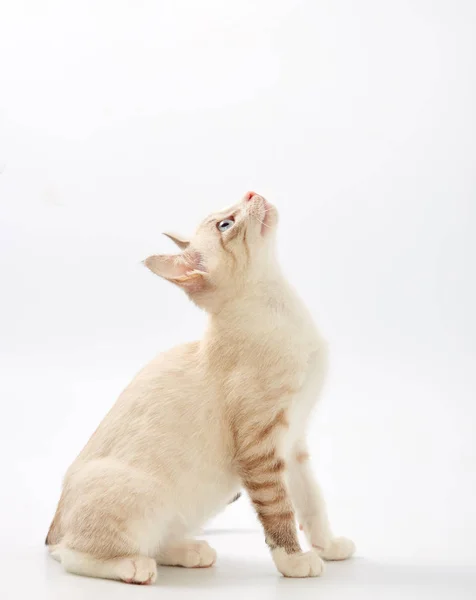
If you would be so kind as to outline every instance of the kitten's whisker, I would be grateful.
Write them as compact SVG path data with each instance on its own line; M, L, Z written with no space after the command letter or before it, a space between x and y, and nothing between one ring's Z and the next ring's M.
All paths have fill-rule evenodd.
M263 226L265 227L272 228L269 225L259 219L254 215L252 215L258 223L259 223Z
M254 212L250 211L251 212L247 212L247 216L250 217L251 217L256 220L259 224L265 227L267 227L271 229L271 226L262 221L258 218ZM269 208L265 208L264 212L264 216L265 215L272 210Z

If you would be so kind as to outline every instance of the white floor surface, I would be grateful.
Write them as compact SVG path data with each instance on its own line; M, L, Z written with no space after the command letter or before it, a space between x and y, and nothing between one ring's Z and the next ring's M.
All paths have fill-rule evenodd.
M218 563L211 569L189 569L160 567L157 582L152 586L134 586L117 582L84 578L65 573L60 565L50 558L44 548L39 547L8 553L5 546L2 551L3 590L0 594L1 600L17 600L31 598L37 600L108 600L163 598L185 600L189 598L225 599L242 598L249 600L316 598L320 600L337 599L394 599L468 600L476 598L476 564L463 566L439 564L421 561L407 562L380 559L376 557L356 557L350 561L329 564L322 578L300 580L283 578L275 571L260 532L232 530L213 530L202 536L218 550Z

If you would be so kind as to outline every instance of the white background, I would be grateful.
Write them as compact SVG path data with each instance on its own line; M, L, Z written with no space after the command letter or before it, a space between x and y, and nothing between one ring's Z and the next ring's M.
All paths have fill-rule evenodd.
M476 419L476 239L476 4L471 0L381 0L105 1L62 2L3 0L0 4L0 286L1 504L2 552L10 554L7 580L24 579L23 561L29 556L30 584L46 596L69 597L86 584L89 598L95 589L120 591L121 586L62 575L58 565L44 561L42 545L59 493L62 475L114 400L136 371L159 351L201 335L206 318L179 291L146 271L139 262L153 252L173 249L160 232L168 228L188 233L208 212L234 202L252 188L280 208L279 250L284 269L309 305L331 346L332 374L310 431L316 470L324 486L335 531L355 538L364 569L381 561L404 565L423 564L434 570L416 586L423 595L440 565L475 565ZM214 527L249 530L257 525L245 499L220 516ZM250 534L272 591L294 594L292 587L279 587L260 535ZM340 577L365 588L356 562L329 570L336 587L321 588L338 595ZM456 585L462 598L470 589L451 571L444 571L437 585ZM260 569L242 563L241 575L259 580ZM411 578L405 568L389 576L393 583ZM223 574L233 572L226 560L235 541L225 545ZM247 556L247 540L237 533L241 557ZM373 567L376 583L386 582L386 572ZM209 581L194 574L193 586L207 587ZM21 591L12 587L8 599Z

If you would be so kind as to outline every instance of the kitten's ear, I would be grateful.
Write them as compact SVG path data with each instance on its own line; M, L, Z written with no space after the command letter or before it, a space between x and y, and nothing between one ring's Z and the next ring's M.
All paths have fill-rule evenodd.
M190 242L185 238L174 233L166 232L162 233L164 235L173 241L177 246L183 250L187 248L188 247Z
M183 288L186 292L191 293L202 291L208 286L208 278L207 273L199 269L200 261L200 256L188 256L182 254L180 255L153 255L144 260L143 264L147 267L154 273L171 282Z

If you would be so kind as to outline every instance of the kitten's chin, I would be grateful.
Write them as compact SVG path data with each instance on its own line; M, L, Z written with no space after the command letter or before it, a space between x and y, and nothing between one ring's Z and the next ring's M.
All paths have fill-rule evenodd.
M278 222L278 212L275 206L263 198L263 213L261 229L261 235L266 236L271 230L275 228Z

